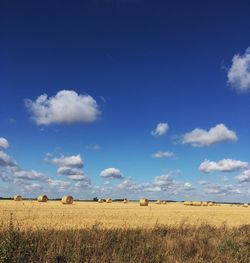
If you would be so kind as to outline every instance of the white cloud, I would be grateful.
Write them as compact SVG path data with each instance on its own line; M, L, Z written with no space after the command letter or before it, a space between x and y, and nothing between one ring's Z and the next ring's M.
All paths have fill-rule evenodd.
M164 152L160 151L158 152L156 152L152 154L152 157L155 158L163 158L172 157L176 155L172 152L166 152L168 151Z
M250 87L250 48L247 48L244 54L242 55L238 54L234 55L232 61L232 65L228 72L228 82L237 90L241 92L249 91Z
M101 148L101 146L97 144L93 145L88 145L86 148L90 150L97 151L99 151Z
M8 167L6 166L14 167L12 166L17 166L17 164L15 160L14 160L9 156L5 153L1 151L0 152L0 167L3 166Z
M83 174L83 171L77 168L68 167L62 166L64 167L59 167L57 171L58 174L61 175L70 175Z
M246 182L250 182L250 169L243 171L240 175L236 177L236 178L240 184L241 183Z
M172 175L170 174L163 174L165 175L157 176L155 177L154 181L154 185L163 187L168 186L173 184L173 182Z
M45 175L34 170L17 170L19 171L15 171L14 174L16 179L33 180L44 180L48 177L46 176Z
M199 147L208 146L221 142L226 141L237 141L238 139L236 134L234 131L230 130L223 124L219 124L211 128L207 131L206 130L197 128L190 132L183 135L181 141L182 144L190 144L195 147Z
M205 193L207 194L218 195L224 195L222 196L231 195L237 195L241 193L241 191L237 188L236 188L232 185L228 185L222 186L214 184L215 185L210 185L205 189Z
M186 182L185 184L184 182L184 189L187 191L189 191L194 189L192 184L190 182Z
M115 168L106 168L108 169L103 169L105 170L101 171L100 176L105 178L114 179L122 179L123 177L123 176L120 170Z
M25 191L26 191L30 193L32 193L39 190L39 191L43 189L43 186L39 184L35 183L31 184L28 184L24 186Z
M203 180L199 181L199 184L202 185L206 185L207 183L207 181L206 180Z
M84 165L83 161L80 155L64 156L62 156L58 158L52 158L52 154L47 154L45 158L45 160L54 165L58 166L57 174L66 176L73 181L86 182L89 186L90 184L90 179L86 176L85 175L83 170L82 169Z
M158 123L155 129L151 132L153 136L157 137L165 135L169 129L169 125L166 123L160 123L162 122Z
M83 181L90 182L89 178L83 174L73 174L75 175L70 175L68 176L71 180L76 181Z
M95 121L100 113L98 107L97 103L91 95L86 95L78 94L74 91L70 90L60 90L54 97L50 97L46 94L41 95L34 101L27 99L25 100L25 104L31 114L32 119L39 125L61 124L64 123L68 124L72 123L81 122L91 122Z
M231 172L239 170L248 168L249 166L247 162L243 162L239 160L228 159L224 159L217 162L206 160L201 163L198 170L204 173L219 172Z
M8 149L7 148L9 147L9 143L8 142L5 138L1 137L0 138L0 148Z
M47 182L49 187L57 189L55 190L57 191L61 191L59 192L67 190L70 186L71 185L70 182L68 182L61 180L48 179L48 181Z
M47 157L46 156L45 160L51 163L60 167L67 167L78 168L82 168L83 166L83 161L81 157L81 155L77 154L79 155L66 156L62 156L58 158L54 158L50 159Z

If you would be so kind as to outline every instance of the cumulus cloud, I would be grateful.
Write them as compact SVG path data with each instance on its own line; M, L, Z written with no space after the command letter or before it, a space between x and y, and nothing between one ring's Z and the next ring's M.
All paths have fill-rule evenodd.
M77 154L79 155L66 156L62 156L58 158L51 158L51 159L47 157L44 159L52 164L56 165L60 167L65 167L78 168L82 168L84 164L83 163L83 159L82 161L81 155Z
M9 147L9 143L8 143L7 139L6 139L2 137L0 137L0 148L8 149L7 148Z
M222 196L231 195L237 195L241 193L241 191L237 188L236 188L232 185L227 185L223 186L215 184L213 184L206 187L205 191L206 194L219 195L224 195Z
M58 166L57 173L59 175L63 175L74 181L84 181L90 184L90 182L89 178L85 175L83 170L82 169L84 165L84 163L81 157L81 155L63 156L62 156L58 158L53 158L51 154L47 154L45 160L54 165Z
M5 153L1 151L0 152L0 167L12 167L17 166L17 165L16 161L11 158L10 156Z
M184 190L189 191L194 190L194 189L193 185L189 182L185 182L187 183L184 183L183 188Z
M175 170L177 171L169 171L162 175L154 177L154 179L150 182L141 183L137 183L132 180L132 178L125 179L122 183L118 184L118 188L119 192L122 191L125 193L130 193L144 195L148 193L152 194L153 193L157 193L164 192L175 195L181 192L183 193L184 192L194 190L194 188L191 183L187 182L186 183L175 181L173 178L181 173L180 172L179 170Z
M162 158L173 157L176 155L172 152L167 152L169 151L163 152L164 151L159 151L152 154L153 159L154 158L158 158L158 159Z
M206 160L201 163L198 170L204 173L219 172L233 172L239 170L248 168L249 166L247 162L245 162L238 160L228 159L224 159L217 162Z
M83 174L73 174L75 175L70 175L68 176L71 180L76 181L81 181L90 182L89 178Z
M27 99L25 101L25 105L31 114L31 118L35 121L37 125L63 124L63 123L67 124L79 122L94 122L97 118L100 113L97 103L94 98L89 95L85 95L79 94L72 90L60 90L54 97L50 97L46 94L41 95L34 101Z
M250 182L250 169L243 171L240 175L235 178L237 179L239 183Z
M43 189L43 186L39 184L35 183L31 184L26 184L24 187L25 191L26 191L30 193L37 191L39 191Z
M190 144L195 147L201 147L208 146L225 141L237 141L238 139L236 134L234 131L230 130L223 124L219 124L214 127L210 128L207 132L206 130L197 128L190 132L183 135L181 139L181 143L184 144Z
M14 174L16 179L34 180L44 180L48 177L47 176L34 170L25 170L19 169L14 172Z
M49 187L54 188L57 190L61 192L62 191L63 191L67 190L70 186L71 185L70 182L68 182L61 180L48 179L48 181L47 182Z
M153 136L158 137L165 135L169 129L169 125L167 123L163 123L161 122L159 123L158 123L155 129L151 132Z
M164 175L156 176L154 180L154 185L163 187L168 186L173 184L173 182L172 175L170 174L162 174Z
M199 181L199 184L202 185L206 185L207 183L207 181L206 180L203 180Z
M230 83L237 91L244 92L248 91L250 88L250 46L249 49L248 47L243 55L237 54L233 56L232 63L227 75L228 79L228 83Z
M105 170L101 171L100 176L104 178L111 179L122 179L123 177L123 176L120 170L116 168L106 168L108 169L103 169Z

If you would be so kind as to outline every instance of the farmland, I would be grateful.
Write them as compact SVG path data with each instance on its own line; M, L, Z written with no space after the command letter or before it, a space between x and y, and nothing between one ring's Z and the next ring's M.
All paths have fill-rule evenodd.
M129 202L125 204L121 202L104 203L92 202L75 202L69 205L64 205L59 201L49 201L48 202L0 200L0 263L44 263L88 262L117 263L173 263L189 263L193 262L208 263L227 262L236 263L249 263L250 253L250 207L231 206L226 204L218 206L187 206L182 203L169 203L165 205L150 202L148 206L139 206L139 202Z
M149 203L149 206L143 207L139 206L138 202L129 202L125 204L121 202L114 202L109 204L105 203L89 202L75 202L71 205L64 205L59 201L49 201L45 203L40 203L36 201L21 201L17 202L10 200L2 200L0 203L0 220L3 226L8 226L11 217L14 225L22 229L45 229L78 229L95 226L108 229L119 228L152 228L158 225L178 226L184 222L193 225L198 225L203 223L218 227L224 224L230 227L234 227L250 223L250 207L246 208L242 207L232 206L225 204L218 206L184 206L183 203L168 203L165 205L158 205L152 202Z

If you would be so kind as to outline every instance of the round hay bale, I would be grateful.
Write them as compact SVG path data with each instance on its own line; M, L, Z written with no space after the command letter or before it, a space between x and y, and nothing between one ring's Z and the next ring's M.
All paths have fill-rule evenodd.
M144 199L140 199L139 202L140 206L148 206L149 201L147 200L149 199L142 198Z
M248 206L248 204L246 203L242 205L244 206L243 207L247 208Z
M15 195L14 198L15 201L22 201L22 196L20 195Z
M103 199L98 199L98 203L103 203Z
M188 205L188 206L192 205L192 202L190 201L186 201L185 200L184 205Z
M112 199L108 198L107 200L106 198L106 203L112 203Z
M160 205L158 204L162 204L163 203L159 200L157 200L156 203L156 204Z
M201 206L202 204L202 202L198 201L193 201L191 205L194 206Z
M208 206L208 202L202 202L202 206Z
M208 204L209 206L213 206L215 204L213 202L209 202Z
M63 196L62 200L62 204L73 204L73 202L74 200L72 196L68 195L64 196Z
M48 201L48 197L45 195L41 195L37 197L37 201L40 202L47 202Z
M128 203L128 201L129 200L125 199L123 201L124 204Z
M165 205L168 203L165 201L163 201L162 204Z

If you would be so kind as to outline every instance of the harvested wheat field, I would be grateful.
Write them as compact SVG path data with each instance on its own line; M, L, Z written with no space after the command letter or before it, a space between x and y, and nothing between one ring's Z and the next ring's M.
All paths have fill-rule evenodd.
M104 228L134 228L139 227L150 228L156 225L171 225L173 226L181 224L183 221L195 225L203 223L208 223L215 226L219 226L225 223L230 227L237 226L250 223L250 208L241 207L227 205L215 206L186 206L181 203L170 203L166 206L157 205L150 201L148 206L140 206L138 202L129 202L125 204L122 202L114 202L110 204L94 202L79 202L75 201L72 205L68 206L62 205L61 201L49 201L46 203L40 203L36 201L22 201L18 202L10 201L0 201L0 219L3 225L8 225L12 216L13 223L18 225L21 229L34 228L67 229L72 228L77 229L97 225Z

